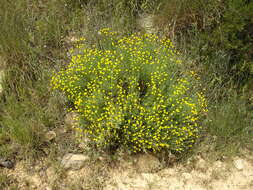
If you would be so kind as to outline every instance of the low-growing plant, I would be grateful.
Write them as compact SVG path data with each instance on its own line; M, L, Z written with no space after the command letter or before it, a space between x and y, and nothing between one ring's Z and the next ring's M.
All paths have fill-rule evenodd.
M76 130L80 133L80 138L85 135L96 145L103 148L122 147L134 152L151 150L158 151L165 149L172 151L183 151L191 147L198 137L201 129L199 122L202 115L207 111L206 106L206 102L202 92L198 91L198 77L194 71L185 70L179 54L175 50L170 40L166 39L160 39L156 36L151 34L134 34L130 36L121 36L114 32L109 31L109 29L103 29L98 33L102 34L99 47L89 46L81 39L80 43L72 51L72 59L66 68L55 74L52 79L52 83L53 89L58 89L64 92L68 98L74 105L74 111L79 112L79 119L80 125Z
M63 118L64 112L60 112L61 108L64 103L64 100L51 94L49 90L47 85L49 80L47 75L39 81L32 85L30 81L29 85L30 89L19 89L19 98L14 94L10 95L4 99L0 99L0 108L1 106L0 115L0 157L6 158L7 157L18 156L17 153L21 153L23 158L27 156L27 158L34 157L38 156L42 149L47 145L45 137L45 133L50 130L57 128L60 124Z
M156 14L155 23L161 31L163 33L170 36L170 38L179 38L180 35L187 36L189 31L196 29L200 31L208 29L218 22L220 18L223 5L223 1L215 0L160 0L161 5L159 9Z
M212 106L208 115L208 122L206 126L207 131L210 135L215 137L215 141L214 145L216 154L220 153L227 156L229 155L233 155L237 153L242 149L247 149L251 151L253 146L252 145L252 139L253 135L252 130L253 118L252 111L249 106L248 102L246 102L244 98L240 97L237 95L231 95L228 101L220 102L220 105Z
M26 158L36 156L43 151L40 151L51 143L45 143L44 135L47 131L61 125L64 112L60 111L62 107L58 96L56 100L53 95L48 91L48 87L50 71L66 57L61 56L65 51L64 47L68 43L63 41L68 34L70 29L74 30L79 23L77 23L76 15L73 11L69 11L69 7L64 4L66 0L52 1L39 1L21 0L17 2L6 0L2 0L0 4L0 72L3 77L1 86L3 91L0 95L0 157L3 158L17 157Z

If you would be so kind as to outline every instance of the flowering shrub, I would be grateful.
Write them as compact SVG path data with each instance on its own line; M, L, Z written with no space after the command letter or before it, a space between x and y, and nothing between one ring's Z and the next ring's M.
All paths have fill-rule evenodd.
M134 152L150 150L155 151L159 151L166 148L175 151L182 151L192 146L198 137L200 127L198 123L201 116L206 111L206 102L201 92L196 91L197 79L196 74L192 71L185 72L178 54L174 49L171 41L164 39L160 39L156 36L151 34L146 34L142 35L136 34L125 37L121 37L114 32L110 32L108 28L100 31L101 39L99 48L89 46L82 42L72 50L72 60L66 68L55 75L52 79L52 84L53 88L63 91L67 96L75 105L75 109L79 114L80 125L78 129L80 136L87 135L91 141L100 147L120 146Z

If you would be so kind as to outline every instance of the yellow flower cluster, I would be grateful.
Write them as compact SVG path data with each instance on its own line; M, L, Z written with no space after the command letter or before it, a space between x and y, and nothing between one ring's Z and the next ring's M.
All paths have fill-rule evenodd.
M151 34L135 34L125 37L121 37L108 29L104 29L98 32L107 39L99 48L90 47L83 45L76 47L77 51L72 51L72 60L68 67L55 75L52 79L52 84L53 88L63 91L67 96L75 105L75 109L80 115L79 120L81 124L78 130L82 135L85 134L89 136L90 140L98 146L104 147L111 146L122 146L134 152L150 150L159 151L165 148L175 151L182 151L192 146L198 137L200 128L199 124L199 120L203 113L207 111L206 106L206 100L201 92L195 92L191 91L197 81L191 72L183 72L183 65L170 40L164 39L160 39L156 36Z

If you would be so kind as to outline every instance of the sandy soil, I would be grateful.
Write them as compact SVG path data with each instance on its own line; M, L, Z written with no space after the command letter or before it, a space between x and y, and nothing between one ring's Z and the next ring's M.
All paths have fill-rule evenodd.
M89 189L120 190L221 190L249 190L253 189L253 163L251 159L237 157L227 162L218 161L210 163L199 157L194 160L187 163L179 163L169 167L165 167L160 163L158 159L150 155L140 155L140 156L129 158L116 162L113 167L104 167L103 162L96 163L91 166L88 162L86 166L79 170L72 170L64 171L59 167L45 167L43 162L28 170L22 162L16 164L15 169L11 170L6 169L2 169L3 172L14 180L19 189L36 189L41 190L66 189Z

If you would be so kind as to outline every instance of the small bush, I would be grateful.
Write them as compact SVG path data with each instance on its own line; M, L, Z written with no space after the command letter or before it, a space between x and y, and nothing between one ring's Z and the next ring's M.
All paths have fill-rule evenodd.
M207 111L205 99L201 93L197 91L198 78L193 71L184 71L184 67L180 59L178 54L174 49L171 41L164 39L159 39L157 36L148 34L141 35L135 34L125 37L121 37L114 32L110 32L107 28L100 31L101 37L99 49L94 46L90 47L84 43L80 43L72 52L72 60L67 67L55 75L52 79L52 84L53 88L63 91L74 105L76 110L80 115L79 120L81 124L77 129L80 133L80 137L86 134L98 147L124 147L134 152L151 150L155 151L159 151L165 148L174 151L182 151L192 146L198 137L198 134L201 128L198 122L202 114Z

